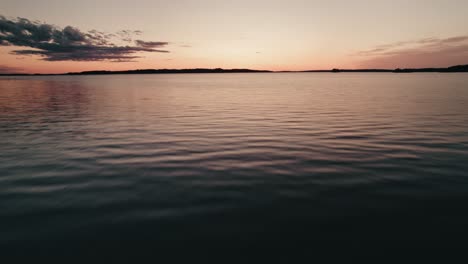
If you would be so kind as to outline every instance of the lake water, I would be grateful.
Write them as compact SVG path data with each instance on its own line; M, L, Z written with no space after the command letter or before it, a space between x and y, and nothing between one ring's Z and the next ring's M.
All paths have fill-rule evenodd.
M0 78L0 251L2 255L34 258L43 256L122 258L140 256L191 259L193 254L231 258L238 255L265 258L301 256L356 258L363 256L402 256L410 251L416 256L429 256L436 251L447 257L468 248L468 74L255 73L251 74L210 74L9 77Z

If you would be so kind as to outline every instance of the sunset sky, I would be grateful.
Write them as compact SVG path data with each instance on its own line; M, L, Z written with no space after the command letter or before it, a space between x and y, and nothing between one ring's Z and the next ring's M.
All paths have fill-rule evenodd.
M147 0L40 0L0 0L0 72L51 73L92 70L117 70L159 68L242 68L280 70L295 70L347 68L443 67L460 64L468 64L468 0L396 0L392 1L368 0L343 1L333 0L290 0L286 1L242 0L232 1L198 0L173 0L169 1Z

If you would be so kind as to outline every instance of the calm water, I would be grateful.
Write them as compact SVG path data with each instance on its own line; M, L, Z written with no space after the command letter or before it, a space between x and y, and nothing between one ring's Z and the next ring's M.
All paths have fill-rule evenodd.
M325 74L280 73L276 74L211 74L104 76L10 77L0 79L0 250L2 254L33 257L54 255L70 257L91 256L113 257L172 254L176 257L191 258L190 252L231 257L237 255L264 257L275 252L286 258L299 255L357 257L368 255L384 256L415 252L452 254L468 248L468 74Z

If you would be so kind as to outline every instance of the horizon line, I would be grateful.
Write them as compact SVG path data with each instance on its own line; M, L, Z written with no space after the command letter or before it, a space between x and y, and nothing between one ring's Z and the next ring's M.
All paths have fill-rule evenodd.
M468 64L464 64L460 65L456 65L448 67L435 67L413 68L397 68L393 69L377 68L368 68L346 69L339 68L327 69L299 70L263 70L244 68L232 68L228 69L220 68L175 68L143 69L121 70L113 71L115 70L95 70L74 72L54 73L23 73L19 72L5 73L0 73L0 76L29 76L76 75L100 75L123 74L161 74L168 73L166 74L189 73L288 73L321 72L325 73L329 72L333 73L344 72L404 72L408 73L411 72L468 72Z

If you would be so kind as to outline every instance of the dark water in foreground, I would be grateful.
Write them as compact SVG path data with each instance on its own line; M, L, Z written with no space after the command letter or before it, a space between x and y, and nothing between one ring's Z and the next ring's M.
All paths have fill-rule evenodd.
M220 263L239 256L273 260L298 257L350 259L373 255L382 259L410 254L417 258L438 254L445 257L461 256L468 247L468 74L301 74L240 74L97 76L0 78L0 250L3 256L19 256L34 259L38 256L64 256L73 259L88 256L119 259L145 256L192 260L195 256L221 256Z

